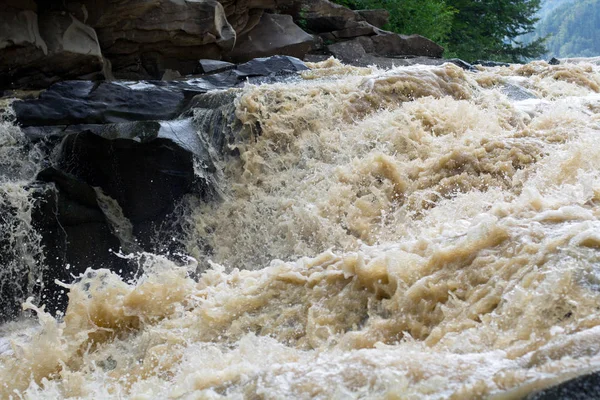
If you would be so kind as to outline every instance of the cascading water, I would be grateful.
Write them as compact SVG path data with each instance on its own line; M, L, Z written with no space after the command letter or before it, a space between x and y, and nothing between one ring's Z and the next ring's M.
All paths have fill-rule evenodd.
M70 287L68 311L59 322L29 301L26 307L38 312L39 328L14 330L4 339L10 346L0 346L1 398L330 398L519 398L535 390L583 372L600 369L600 147L600 67L589 60L555 66L540 62L466 72L455 66L398 68L387 71L353 68L331 61L312 65L301 82L245 87L235 98L235 115L244 128L232 149L240 154L222 167L221 201L206 203L190 197L181 222L187 232L181 240L194 259L180 267L160 255L144 254L139 258L145 274L135 282L125 282L108 270L91 270ZM26 227L27 204L14 195L8 198ZM4 237L12 238L24 229L6 230L10 222L2 222ZM19 130L5 123L0 134L7 138ZM22 151L16 138L0 151ZM198 268L204 271L197 281L189 277Z
M0 116L0 278L0 296L20 298L24 300L26 296L39 292L44 270L44 257L41 245L41 236L32 225L32 211L36 196L39 188L31 183L38 171L41 158L41 153L39 149L30 145L19 128L14 125L14 116L10 108L10 104L4 104ZM13 314L13 311L1 310L2 317Z

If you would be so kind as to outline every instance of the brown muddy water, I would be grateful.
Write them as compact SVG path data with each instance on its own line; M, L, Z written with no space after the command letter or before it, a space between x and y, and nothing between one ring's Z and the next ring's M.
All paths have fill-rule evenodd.
M64 318L57 320L29 301L24 306L37 312L38 321L15 321L0 328L0 397L19 399L83 398L88 399L292 399L305 398L440 399L515 398L583 372L600 368L600 65L586 59L553 67L543 62L466 72L451 64L435 67L404 67L385 71L344 66L333 60L313 65L300 82L246 87L236 97L236 115L245 125L247 141L238 145L240 157L223 166L223 202L203 204L191 198L184 218L189 265L177 266L160 255L142 254L146 274L136 282L125 282L108 270L91 270L69 289L70 304ZM4 122L0 136L0 158L13 157L22 139L18 128ZM0 186L14 206L28 213L22 187L17 179ZM32 154L14 174L26 176L36 163ZM37 251L35 237L28 237L24 255ZM28 235L25 217L11 235ZM208 266L197 281L188 276L198 266Z

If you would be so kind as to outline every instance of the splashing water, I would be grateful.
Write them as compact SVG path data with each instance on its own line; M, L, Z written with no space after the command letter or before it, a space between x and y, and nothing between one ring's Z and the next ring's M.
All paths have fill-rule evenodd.
M144 274L138 281L126 283L108 270L90 270L70 288L70 303L64 319L59 322L30 302L25 305L38 313L39 327L8 332L9 347L0 358L1 398L10 398L291 398L515 398L581 372L600 369L600 147L600 67L583 62L553 66L538 62L523 66L488 68L472 74L454 66L397 68L388 71L356 69L333 61L312 65L303 82L246 87L236 98L236 115L244 127L246 140L236 144L240 156L223 167L223 201L202 204L196 200L185 218L187 248L205 271L196 282L188 276L198 265L177 266L159 255L141 254Z
M34 289L40 285L44 268L44 257L41 245L41 235L32 227L32 212L36 196L40 191L39 187L30 183L37 173L42 155L40 149L28 143L20 129L14 123L15 118L9 104L3 104L0 110L0 293L2 297L25 299L26 296L34 293ZM11 312L3 309L0 313L0 320L4 319Z

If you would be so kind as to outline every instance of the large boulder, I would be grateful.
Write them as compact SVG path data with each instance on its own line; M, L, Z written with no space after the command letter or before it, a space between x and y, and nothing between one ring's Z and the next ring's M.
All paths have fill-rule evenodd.
M0 88L40 88L62 79L78 77L92 73L99 73L103 70L104 62L96 35L94 30L68 14L54 13L43 14L39 17L33 10L5 7L0 13L1 22L0 29Z
M13 105L19 124L25 127L88 124L105 124L132 121L167 120L176 118L187 106L192 97L210 90L231 88L243 84L249 79L258 82L257 78L268 78L285 75L295 76L297 72L308 69L302 61L293 57L285 56L275 56L267 58L259 58L237 66L233 69L210 75L182 80L134 82L130 81L99 82L83 81L64 81L55 84L40 94L38 98L14 102Z
M232 50L236 39L236 31L229 23L222 5L216 0L153 0L131 0L127 1L113 0L98 1L94 0L80 0L76 2L70 2L69 8L80 15L87 16L86 22L96 29L101 47L105 55L111 62L115 76L130 79L159 79L167 69L177 70L183 75L192 73L196 67L198 59L220 59L223 53Z
M63 81L51 86L48 90L42 92L39 98L15 102L13 106L16 113L18 122L23 126L34 126L114 123L141 120L165 120L175 118L185 105L187 100L196 94L205 92L215 87L203 81L196 85L188 84L179 81L167 82L160 81L148 82L102 82L96 83L89 81Z
M360 62L367 54L364 48L358 40L350 40L352 41L347 41L335 43L326 47L329 53L339 60L345 63L354 65L358 65Z
M295 1L291 4L281 7L282 12L293 16L294 20L301 26L312 32L318 33L322 33L342 30L356 26L359 21L363 21L363 18L356 12L340 5L331 2L327 0L310 0L306 1Z
M364 10L357 10L358 14L366 20L370 24L378 28L382 28L389 23L390 14L388 10L382 9L366 9Z
M88 184L69 174L51 167L44 170L38 175L38 180L46 184L36 183L42 189L36 193L34 207L32 214L32 223L41 236L41 244L44 249L44 270L41 276L40 298L51 312L65 310L68 300L64 290L55 280L67 283L72 281L72 277L79 275L92 265L96 268L109 268L120 273L126 278L132 278L136 271L130 263L116 254L123 247L114 229L109 222L103 210L96 190ZM17 304L25 298L14 297Z
M277 55L288 55L302 59L311 48L314 41L313 37L305 32L293 22L292 16L286 15L268 14L264 13L261 18L259 24L239 39L233 51L225 55L225 58L234 62L242 62L257 57L265 57Z
M371 37L375 49L374 53L380 56L397 56L402 55L423 56L440 58L443 54L444 48L432 41L420 35L402 35L391 33L383 33Z

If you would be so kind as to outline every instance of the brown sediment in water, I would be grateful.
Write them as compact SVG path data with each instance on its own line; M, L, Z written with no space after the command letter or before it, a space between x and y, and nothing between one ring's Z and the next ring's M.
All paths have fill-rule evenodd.
M487 69L477 75L451 65L353 73L333 61L315 67L335 70L299 83L247 87L237 99L237 115L246 127L248 141L239 144L240 158L226 166L223 202L195 206L187 217L188 249L207 269L197 282L187 277L187 270L157 256L144 255L146 275L138 282L126 283L107 271L92 272L70 288L70 306L61 324L39 310L41 328L12 336L14 353L0 356L0 376L3 398L16 390L29 398L80 396L86 398L454 398L517 397L576 373L600 368L600 263L600 150L597 146L600 99L591 83L598 81L598 67L579 64L554 67L542 64ZM498 87L509 82L531 90L541 98L514 102ZM213 252L205 254L200 242L207 243ZM566 87L570 97L557 94Z

